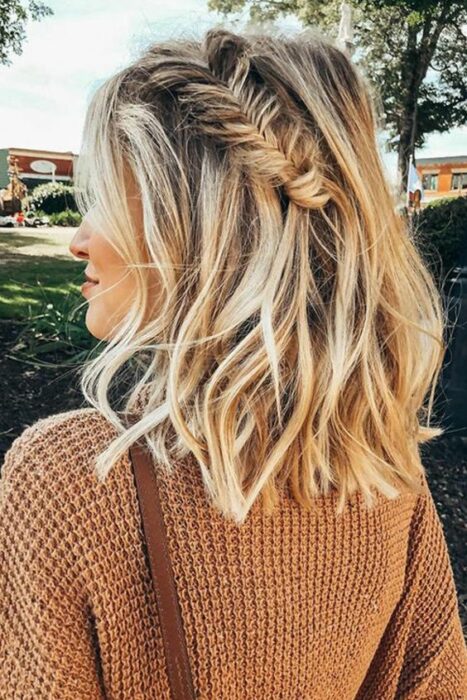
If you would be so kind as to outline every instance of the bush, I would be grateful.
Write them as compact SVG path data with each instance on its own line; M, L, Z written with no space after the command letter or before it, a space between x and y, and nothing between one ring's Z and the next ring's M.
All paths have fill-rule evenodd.
M93 337L87 329L85 321L87 306L80 295L75 293L66 295L63 300L47 299L48 293L44 288L43 293L43 303L39 311L35 313L30 313L23 323L24 327L16 339L15 345L12 349L13 359L22 362L46 366L74 366L90 359L96 351L100 349L100 341Z
M26 198L29 205L33 210L41 209L48 215L66 210L70 210L76 212L78 209L75 200L73 186L65 184L61 182L50 182L36 186L30 195Z
M49 217L51 225L64 226L79 226L81 222L82 218L79 212L67 209L67 210L56 213L52 213Z
M44 217L49 215L44 211L40 209L35 209L33 212L35 216L40 217Z
M467 265L467 197L459 196L454 198L444 198L431 203L413 215L413 224L415 231L414 238L418 248L424 259L432 271L437 281L441 284L454 267Z

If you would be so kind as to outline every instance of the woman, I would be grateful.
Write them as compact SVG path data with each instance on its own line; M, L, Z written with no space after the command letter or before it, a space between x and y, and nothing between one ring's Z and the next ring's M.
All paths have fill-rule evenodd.
M145 700L170 697L156 601L148 568L128 447L142 435L150 450L157 476L194 684L199 697L219 700L451 698L467 697L466 659L452 570L443 533L418 452L418 444L441 434L441 428L428 426L431 407L423 402L437 377L443 357L443 312L436 288L393 201L378 153L375 110L365 79L333 44L308 32L293 38L236 34L215 27L201 40L157 43L97 90L88 109L77 176L80 207L86 214L70 246L71 254L86 261L87 328L106 345L82 373L82 391L91 406L50 416L26 428L7 452L1 478L0 698ZM118 409L109 399L116 386Z

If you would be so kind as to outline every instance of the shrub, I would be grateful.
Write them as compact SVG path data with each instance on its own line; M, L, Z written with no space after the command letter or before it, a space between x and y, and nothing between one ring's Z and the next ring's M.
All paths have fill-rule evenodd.
M35 216L41 217L48 216L48 214L44 211L40 209L34 209L33 212Z
M33 210L41 209L47 214L57 213L68 209L76 212L78 209L75 201L73 185L66 185L61 182L50 182L36 186L30 195L26 198L29 205Z
M49 217L51 225L64 226L79 226L81 222L82 218L79 212L67 209L67 210L56 213L52 213Z
M444 198L431 203L413 215L413 224L415 232L414 239L424 259L432 271L436 280L442 284L454 267L467 265L467 197L460 196L453 198Z
M87 306L83 301L82 296L75 292L68 294L61 300L49 298L49 293L45 287L43 291L43 301L39 310L35 312L30 312L28 316L23 322L23 329L17 337L14 346L10 349L15 360L36 365L51 366L76 366L92 357L93 353L99 349L99 341L90 334L86 327L85 318Z

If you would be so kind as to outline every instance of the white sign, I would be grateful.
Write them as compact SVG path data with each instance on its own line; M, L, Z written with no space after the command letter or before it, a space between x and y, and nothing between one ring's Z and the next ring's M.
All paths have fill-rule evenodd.
M31 169L36 172L46 174L55 172L56 166L53 162L45 160L36 160L30 163Z

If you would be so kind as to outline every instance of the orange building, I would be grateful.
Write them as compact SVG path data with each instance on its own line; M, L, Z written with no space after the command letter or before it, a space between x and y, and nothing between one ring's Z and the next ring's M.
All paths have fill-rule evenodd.
M431 200L450 197L467 196L467 155L461 156L450 156L430 158L416 158L416 168L421 179L424 192L424 197L425 203Z
M9 182L8 171L8 158L13 158L19 169L19 176L30 192L37 185L53 181L62 182L66 184L72 184L73 176L73 169L78 155L70 151L62 152L9 147L11 148L0 148L0 188L7 187Z

